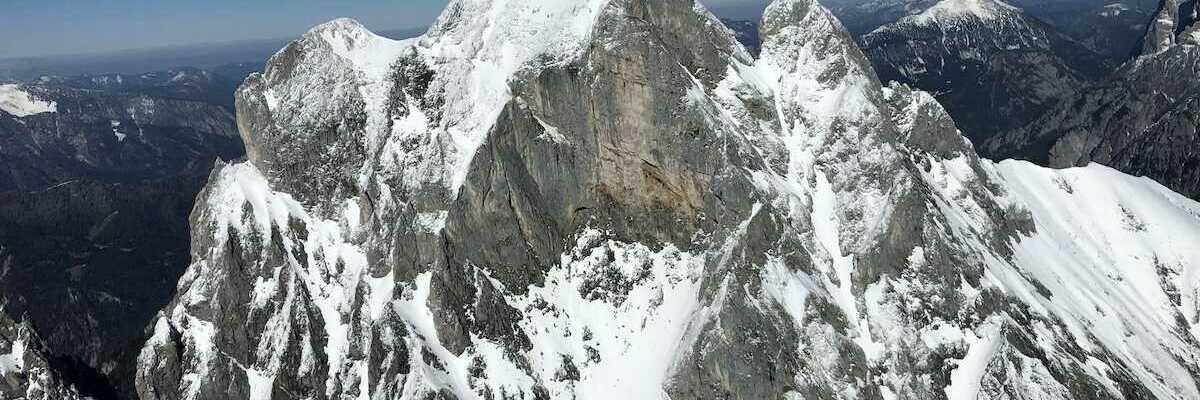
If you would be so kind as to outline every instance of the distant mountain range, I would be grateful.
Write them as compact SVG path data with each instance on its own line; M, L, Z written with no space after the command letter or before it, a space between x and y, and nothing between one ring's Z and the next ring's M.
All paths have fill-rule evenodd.
M860 38L861 45L882 80L902 82L935 94L950 113L968 138L977 144L1001 132L1022 126L1089 83L1103 78L1115 63L1021 9L998 0L943 0L918 14L906 16L882 26Z
M181 46L163 48L120 51L109 53L0 59L0 82L23 82L37 79L44 76L67 76L121 74L134 75L152 71L158 71L188 67L215 71L230 65L258 65L258 70L264 61L288 43L291 39L282 38ZM385 30L382 35L395 38L404 38L416 36L424 32L423 28Z
M1158 0L1013 0L1006 3L1024 10L1027 14L1040 20L1078 41L1093 51L1111 57L1128 57L1135 53L1135 48L1146 24L1158 7ZM838 16L852 34L860 37L884 25L897 21L906 16L918 14L937 4L940 0L829 0L822 2Z

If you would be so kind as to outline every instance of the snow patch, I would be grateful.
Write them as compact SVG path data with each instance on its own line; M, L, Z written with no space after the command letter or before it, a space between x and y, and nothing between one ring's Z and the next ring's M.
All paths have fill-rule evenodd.
M448 211L439 211L435 212L419 212L413 222L413 227L416 232L427 233L440 233L445 227L448 216Z
M0 110L20 118L45 113L57 113L57 108L56 102L38 100L28 92L24 91L17 84L8 84L4 85L0 85Z
M967 353L962 360L948 360L956 366L951 372L951 384L944 389L949 400L974 400L980 397L981 381L989 364L1003 340L999 324L993 323L987 323L981 327L979 335L968 331L961 334L968 347Z
M986 21L991 21L1001 16L1003 12L1019 12L1019 9L999 0L942 0L920 14L902 19L911 21L921 25L925 25L971 17Z
M25 367L24 362L25 351L26 345L24 340L20 339L16 339L11 344L10 352L7 354L0 354L0 376L4 376L13 373L18 373L23 372Z
M247 376L250 394L249 392L248 400L268 400L272 399L272 392L275 376L259 370L250 369L245 370Z

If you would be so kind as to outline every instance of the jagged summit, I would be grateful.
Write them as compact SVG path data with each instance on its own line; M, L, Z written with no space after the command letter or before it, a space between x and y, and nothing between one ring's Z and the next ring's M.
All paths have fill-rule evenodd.
M1177 31L1176 30L1179 19L1179 4L1177 0L1162 0L1160 7L1154 19L1147 26L1147 31L1143 41L1142 54L1154 54L1165 50L1175 44Z
M361 150L356 163L337 162L343 168L359 170L355 181L360 183L382 170L410 175L404 182L440 182L446 189L426 195L446 198L462 187L470 162L499 115L513 99L512 84L542 70L575 63L595 46L612 46L615 37L627 35L627 31L651 27L690 63L710 63L699 67L698 74L719 74L724 69L719 52L744 61L750 56L736 41L727 38L724 26L704 8L687 0L654 1L622 0L519 2L463 0L452 2L425 36L405 41L393 41L373 35L351 20L338 20L319 26L271 59L261 78L251 77L243 90L252 95L239 97L239 115L251 160L269 175L299 175L304 182L320 181L329 175L312 170L297 172L296 157L276 157L275 153L310 152L312 140L333 140L313 137L305 130L282 132L278 126L248 126L249 117L280 106L295 106L298 112L276 119L286 125L314 126L347 123L330 119L339 115L331 110L361 102L361 130L354 129ZM312 155L320 159L342 159L348 154L343 149ZM348 181L320 183L325 194L340 191ZM336 95L315 99L308 94L323 86ZM678 36L683 32L697 33L701 42L693 44ZM396 82L392 77L405 72L415 77ZM703 43L704 38L713 38L720 43ZM716 45L719 51L699 51ZM419 145L399 143L418 139ZM329 149L340 147L329 141ZM639 19L624 20L630 14Z
M1195 23L1200 12L1200 1L1194 1L1181 3L1177 0L1161 0L1160 6L1153 20L1147 24L1146 32L1142 40L1141 56L1151 56L1165 52L1176 44L1200 45L1200 24ZM1190 9L1184 9L1189 6L1193 7Z

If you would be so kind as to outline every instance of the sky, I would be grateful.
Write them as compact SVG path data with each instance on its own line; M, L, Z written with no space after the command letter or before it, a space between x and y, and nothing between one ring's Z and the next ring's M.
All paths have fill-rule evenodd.
M0 0L0 59L52 55L102 53L111 51L262 39L292 38L323 22L340 17L353 17L374 31L425 27L436 18L449 0L83 0ZM703 0L705 4L716 9L730 9L747 4L760 3L765 0Z

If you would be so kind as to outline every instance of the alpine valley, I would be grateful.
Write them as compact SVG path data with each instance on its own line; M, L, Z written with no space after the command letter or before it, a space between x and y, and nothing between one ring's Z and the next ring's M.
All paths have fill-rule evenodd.
M1101 61L1108 58L998 0L945 0L856 39L832 12L812 0L773 0L752 35L739 35L695 0L452 0L426 34L402 41L379 36L349 18L321 24L282 49L237 89L234 115L246 160L216 162L190 210L190 259L169 301L147 324L132 355L130 397L145 400L240 399L1021 399L1200 399L1200 204L1152 180L1073 157L1065 170L979 157L943 95L880 79L873 61L898 65L897 51L924 48L890 35L922 35L961 28L990 38L940 43L939 51L989 48L987 67L1039 61L1027 81L1070 89L1045 98L1015 97L1003 120L1036 120L1021 110L1083 95L1084 82L1105 82L1089 68L1154 69L1191 82L1196 70L1159 66L1150 60L1194 51L1187 30L1162 28L1153 51L1120 68L1063 57L1063 48ZM75 399L88 395L52 357L36 318L0 318L0 399ZM42 126L63 118L72 103L49 89L8 85L0 126ZM111 122L112 136L97 147L150 139L137 115ZM83 153L61 157L102 165L106 160ZM1189 123L1195 114L1179 114L1153 117ZM997 30L981 27L990 18L1007 21ZM188 129L221 137L232 129ZM737 39L758 41L752 52ZM1020 51L991 52L994 45Z

